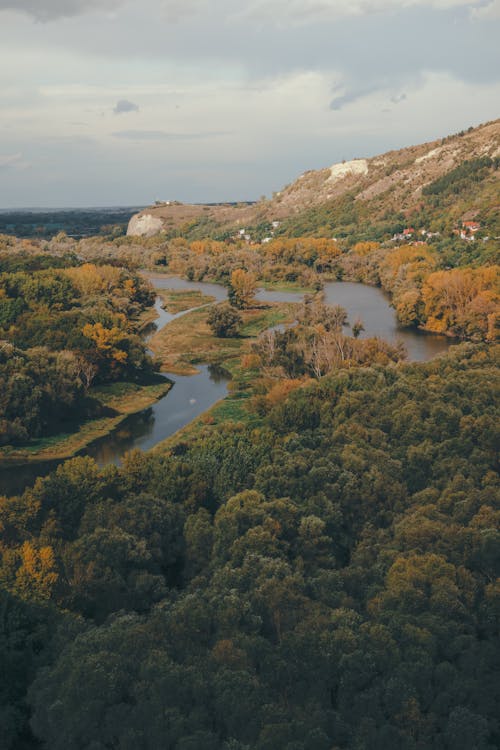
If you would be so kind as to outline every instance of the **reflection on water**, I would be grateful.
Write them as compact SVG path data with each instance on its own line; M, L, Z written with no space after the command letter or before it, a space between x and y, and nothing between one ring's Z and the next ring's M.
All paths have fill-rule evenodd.
M350 326L359 318L363 323L364 329L359 338L378 336L392 343L402 342L407 350L409 361L426 361L447 350L454 341L444 336L430 334L414 329L403 328L398 323L394 309L390 305L388 298L381 289L354 282L331 282L324 285L324 296L326 304L342 306L347 312Z
M223 369L199 365L199 374L190 376L168 375L173 384L171 391L151 407L127 418L116 430L83 450L80 454L93 456L101 466L110 463L119 464L125 452L135 448L148 450L178 431L226 395L229 376ZM381 290L358 283L342 282L329 282L324 286L325 302L345 307L351 326L359 317L364 325L363 337L378 336L392 342L403 341L410 360L425 361L446 350L452 342L445 337L427 334L411 329L403 329L398 325L394 311L390 306L388 299ZM54 469L61 461L51 461L0 470L0 493L15 494L32 484L37 476L43 476ZM227 299L227 289L220 285L204 282L191 282L175 277L149 276L155 287L163 289L193 289L214 297L219 302ZM161 301L158 297L154 306L159 318L143 332L145 340L176 318L186 314L189 310L174 315L161 308ZM259 290L256 296L261 302L301 302L302 293Z
M201 291L203 294L213 296L218 303L226 300L228 291L226 287L221 284L216 284L211 282L197 281L190 281L177 277L173 277L149 274L145 274L154 286L158 289L172 289L178 291L184 290L197 291ZM276 291L259 288L255 296L258 301L265 302L299 302L303 296L301 292L290 292Z

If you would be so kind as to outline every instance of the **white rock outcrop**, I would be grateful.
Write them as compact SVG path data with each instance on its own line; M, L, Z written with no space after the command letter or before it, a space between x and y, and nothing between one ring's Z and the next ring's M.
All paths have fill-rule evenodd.
M439 155L442 151L442 147L438 147L431 150L425 154L415 159L415 164L419 164L435 157Z
M137 214L130 219L127 230L127 236L137 236L150 237L155 235L162 231L164 227L163 222L160 218L156 218L150 214Z
M366 159L357 159L333 165L330 169L330 175L327 180L330 182L334 182L349 175L364 175L368 174L368 163Z

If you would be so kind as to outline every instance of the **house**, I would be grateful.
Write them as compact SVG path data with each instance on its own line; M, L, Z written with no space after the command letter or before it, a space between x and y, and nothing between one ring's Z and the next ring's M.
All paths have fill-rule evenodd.
M412 227L408 227L410 228L405 228L403 231L403 235L404 237L408 237L412 236L415 232L415 229Z
M463 221L462 224L462 228L468 232L472 234L476 233L481 227L480 223L476 221Z
M475 237L474 234L469 234L466 229L462 229L459 234L460 238L467 241L475 241Z
M479 222L472 220L462 220L462 227L459 231L459 235L461 239L469 241L474 241L476 233L480 230L481 226Z

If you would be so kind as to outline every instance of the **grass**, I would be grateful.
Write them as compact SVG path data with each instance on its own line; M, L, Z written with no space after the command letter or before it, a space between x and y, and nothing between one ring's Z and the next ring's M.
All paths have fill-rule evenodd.
M109 415L85 422L69 433L63 433L34 440L24 446L14 448L7 446L0 449L0 465L64 459L72 457L89 444L109 433L130 415L147 408L168 392L171 386L169 381L163 378L148 384L141 384L129 382L123 382L92 388L89 395L97 400L109 410Z
M315 294L318 290L311 286L304 286L297 282L277 281L266 281L258 280L258 286L269 291L282 292L289 292L305 294Z
M198 290L172 290L167 289L163 290L158 290L158 295L162 298L163 306L169 313L176 314L194 308L209 304L215 301L214 296L206 295Z
M195 365L200 363L219 364L231 370L232 360L238 359L250 341L267 328L293 319L293 304L279 303L271 305L264 305L241 312L243 320L240 335L234 338L216 338L206 322L209 311L209 307L195 310L168 324L149 341L149 345L156 357L162 361L162 371L183 374L195 374L197 370Z
M143 311L138 318L137 323L137 330L141 332L150 325L157 319L158 315L156 310L153 305Z
M201 363L220 364L231 373L233 380L230 394L171 438L157 446L162 451L187 436L226 422L244 422L259 421L245 409L251 377L241 369L241 356L261 331L278 324L293 321L295 305L287 302L261 305L241 312L243 323L238 337L225 339L215 337L206 322L209 306L194 310L168 324L152 338L149 344L156 356L161 359L163 371L184 374L193 374L197 372L195 365ZM89 394L109 410L109 415L88 421L76 427L73 431L32 441L25 446L13 448L8 446L0 449L0 465L64 459L74 456L86 446L115 429L127 416L147 408L168 392L171 383L163 378L146 384L120 382L94 387ZM204 295L196 292L172 292L161 290L162 295L169 296L172 304L193 306L206 304Z

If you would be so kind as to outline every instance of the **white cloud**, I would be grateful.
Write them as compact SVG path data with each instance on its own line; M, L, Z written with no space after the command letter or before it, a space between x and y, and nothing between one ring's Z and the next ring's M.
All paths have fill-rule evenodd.
M147 202L153 195L176 195L182 200L249 198L277 189L304 170L433 138L497 116L499 89L497 14L500 0L246 0L86 0L0 0L0 87L2 106L0 125L0 205L83 203Z
M137 141L156 141L160 140L171 141L185 141L219 137L231 134L226 131L213 131L190 133L191 132L179 133L175 133L159 130L126 130L122 131L117 131L110 134L115 138L119 138Z
M489 20L500 19L500 0L489 0L491 1L473 9L472 12L472 18L479 20Z

